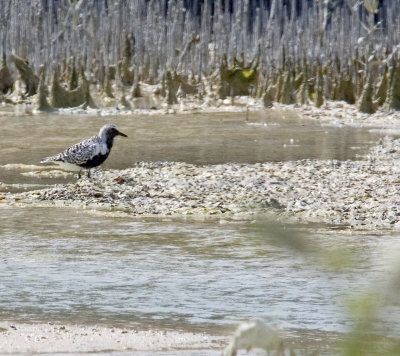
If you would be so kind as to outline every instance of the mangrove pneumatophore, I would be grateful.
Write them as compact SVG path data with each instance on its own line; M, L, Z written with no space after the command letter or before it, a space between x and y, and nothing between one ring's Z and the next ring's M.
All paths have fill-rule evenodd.
M10 56L14 63L20 75L21 79L25 85L25 95L28 96L36 95L39 83L39 77L34 73L32 68L31 68L27 59L24 59L12 53Z
M12 90L12 88L14 81L11 73L7 65L5 52L3 55L2 65L0 69L0 93L6 94Z
M386 104L387 109L392 110L400 110L400 64L396 64L398 65L394 65L392 71L391 69L390 81L387 99Z
M40 74L40 78L38 92L38 96L37 109L40 111L51 111L52 109L47 99L47 98L49 94L48 88L45 81L45 69L44 65L41 69Z
M3 66L0 72L0 94L19 86L11 83L18 71L25 86L25 97L38 93L39 78L36 74L42 65L46 68L45 78L53 78L53 68L59 67L58 85L54 89L56 93L65 90L71 92L65 102L56 95L49 101L61 106L90 101L89 85L84 89L86 99L80 100L71 93L76 90L80 93L79 73L86 72L91 90L97 90L108 103L119 97L122 86L135 97L139 94L138 86L155 85L161 86L159 101L172 105L178 103L177 91L180 97L191 95L199 102L242 95L264 98L268 107L270 100L288 104L303 104L313 102L318 105L328 100L343 100L350 104L360 103L368 82L367 74L370 61L376 62L378 77L372 78L373 100L375 106L398 110L397 85L391 78L396 74L393 68L400 66L399 35L400 17L389 15L400 13L400 1L374 2L357 1L349 8L349 2L303 0L281 1L243 1L237 0L212 2L207 1L187 2L181 0L157 1L150 0L122 1L96 1L96 7L89 1L34 1L8 0L0 8L0 31L3 35L0 45L0 51L10 57L16 66ZM35 14L35 16L17 16L22 13ZM144 98L150 91L141 90ZM382 74L387 66L387 78ZM11 97L22 99L17 95Z
M371 73L369 73L367 80L360 98L359 107L359 111L365 113L371 114L375 112L376 112L376 105L373 101L373 81Z
M50 94L51 96L51 105L55 108L61 108L76 107L87 103L87 94L89 90L89 85L85 78L82 77L81 83L76 89L70 90L63 87L59 82L59 73L57 69L53 75L53 77Z

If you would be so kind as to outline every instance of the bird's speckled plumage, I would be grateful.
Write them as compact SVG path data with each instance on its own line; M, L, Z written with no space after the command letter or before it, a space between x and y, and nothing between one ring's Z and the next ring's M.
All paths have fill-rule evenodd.
M107 124L100 129L99 134L75 144L64 151L56 155L41 159L41 163L53 162L61 165L61 166L71 170L78 170L85 168L89 169L97 166L101 164L105 161L109 154L113 145L114 136L120 135L126 137L126 135L118 131L117 126L112 124Z

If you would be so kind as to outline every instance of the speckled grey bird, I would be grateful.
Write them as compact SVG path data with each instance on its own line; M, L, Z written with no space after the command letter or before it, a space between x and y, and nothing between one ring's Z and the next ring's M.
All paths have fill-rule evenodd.
M41 159L41 163L53 162L59 164L62 169L68 170L79 171L78 177L80 177L80 173L82 169L88 169L90 174L90 169L101 165L107 158L111 150L115 136L121 135L119 136L127 137L128 136L118 131L117 126L113 124L106 124L100 129L99 134L75 144L64 151L56 155Z

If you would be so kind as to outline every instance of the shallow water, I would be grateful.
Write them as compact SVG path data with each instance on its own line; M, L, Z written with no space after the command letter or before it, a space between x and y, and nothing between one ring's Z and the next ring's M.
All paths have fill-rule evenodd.
M371 263L380 252L399 244L398 237L348 236L314 231L312 227L304 229L308 235L327 246L344 246L357 255L357 267L350 268L343 274L333 273L315 263L310 263L310 259L273 242L267 224L261 234L250 223L241 221L147 220L124 218L100 217L68 209L0 207L1 252L0 282L1 318L29 321L53 321L77 323L101 323L105 325L195 329L231 325L252 317L262 317L280 324L287 328L333 331L344 331L350 324L343 311L344 297L358 290L367 288L370 279L376 280L376 272L383 273L387 266L381 262L371 268Z
M110 157L105 163L104 168L126 168L138 161L181 161L198 164L212 164L230 162L249 163L271 161L294 160L309 158L346 160L355 158L357 154L365 153L368 146L374 144L384 133L366 128L342 127L338 125L324 125L316 120L311 122L300 119L292 112L270 110L258 112L197 114L125 116L110 117L79 115L66 115L43 114L31 116L8 117L0 115L0 136L3 145L0 164L12 163L39 164L41 158L55 154L80 140L95 135L103 124L111 122L116 123L121 131L129 135L128 139L118 137Z
M387 256L400 246L399 236L389 234L384 236L352 235L326 227L308 225L300 229L313 240L326 247L345 248L357 261L339 274L311 261L308 255L304 256L271 240L274 231L266 222L260 230L251 221L146 219L97 216L89 212L66 209L0 206L0 315L2 319L43 322L50 321L174 329L219 331L252 317L262 317L289 329L345 332L352 324L346 309L348 297L370 289L374 282L384 279L393 262ZM0 117L0 136L3 146L0 164L37 164L42 157L54 154L80 139L93 135L104 122L115 122L130 139L118 139L104 168L126 168L138 161L183 161L200 164L289 160L307 158L340 159L356 159L358 154L364 154L382 135L364 128L322 126L317 122L307 123L285 113L286 117L252 112L247 120L244 114L208 114L168 116L119 117L115 118L57 115ZM76 178L72 177L53 179L22 176L20 169L0 169L0 190L33 189L29 184L51 184ZM398 312L394 311L383 325L389 329L398 323ZM16 187L11 184L28 184Z
M347 160L354 159L363 154L385 133L368 128L341 127L341 125L326 125L317 121L301 120L294 112L272 110L256 112L171 115L152 115L118 116L114 117L100 116L60 114L46 114L17 116L13 113L8 113L3 109L0 113L0 139L2 143L2 149L0 157L0 191L8 190L13 191L32 189L29 185L62 183L71 178L37 178L21 175L21 171L1 167L7 164L38 165L43 157L54 155L75 143L96 134L103 124L112 122L117 124L120 130L128 135L128 139L118 137L107 161L103 165L103 169L111 168L120 169L130 167L139 161L179 161L197 164L213 164L229 162L247 163L295 160L310 158ZM4 188L1 183L11 185Z

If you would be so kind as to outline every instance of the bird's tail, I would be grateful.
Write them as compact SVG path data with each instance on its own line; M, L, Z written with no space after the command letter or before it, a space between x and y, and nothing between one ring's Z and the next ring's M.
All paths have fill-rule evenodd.
M57 161L57 156L49 156L51 157L46 157L41 160L40 163L44 163L53 162Z

